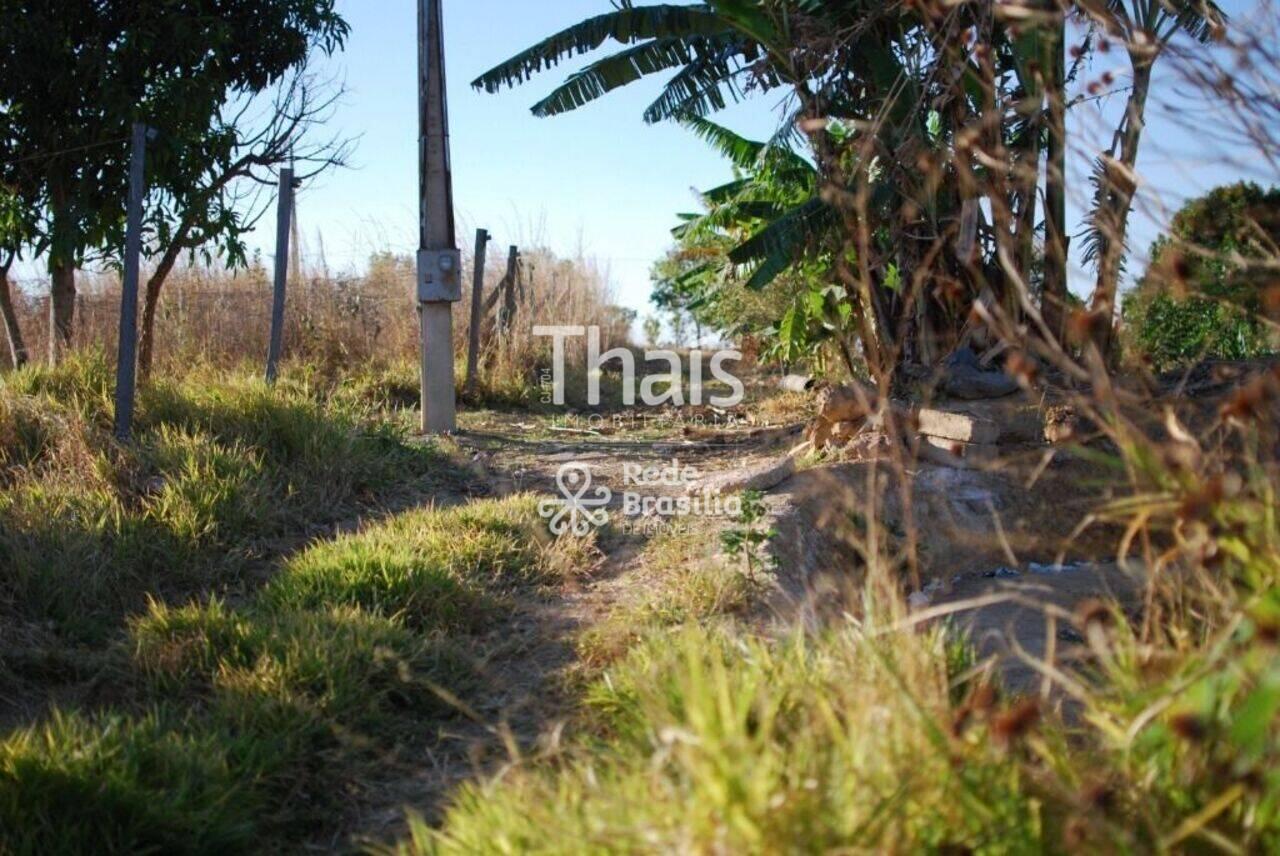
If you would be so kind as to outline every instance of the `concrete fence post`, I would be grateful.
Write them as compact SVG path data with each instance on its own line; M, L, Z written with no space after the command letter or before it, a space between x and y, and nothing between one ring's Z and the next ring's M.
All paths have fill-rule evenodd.
M476 237L470 327L469 336L467 377L465 390L468 396L474 396L477 380L481 330L483 318L483 293L487 246L490 236L486 229L477 229Z
M146 192L145 177L146 147L152 132L143 123L135 123L132 132L129 189L126 217L126 238L120 314L114 428L116 437L122 442L128 442L131 436L136 390L138 289L139 285L143 206Z
M292 168L282 168L280 172L277 205L277 227L273 298L269 346L266 369L266 382L273 385L277 380L279 360L282 352L286 302L286 293L289 270L289 257L294 188L294 172Z

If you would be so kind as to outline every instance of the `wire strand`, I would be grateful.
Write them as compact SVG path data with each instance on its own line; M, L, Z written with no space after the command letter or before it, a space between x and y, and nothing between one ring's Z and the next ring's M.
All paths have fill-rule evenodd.
M49 159L63 155L85 151L129 142L129 137L117 139L46 153L28 156L0 164L6 167L43 159Z

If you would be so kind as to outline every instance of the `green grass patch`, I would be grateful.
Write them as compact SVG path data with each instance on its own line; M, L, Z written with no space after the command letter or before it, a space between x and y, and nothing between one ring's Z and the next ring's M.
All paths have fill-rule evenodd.
M287 561L275 583L235 608L215 597L174 607L154 599L145 613L131 619L113 679L130 700L98 716L56 712L49 722L12 733L0 745L0 821L0 852L42 852L93 849L95 824L103 827L111 850L199 852L286 847L343 818L349 788L380 771L391 758L426 744L479 686L472 612L552 577L561 548L547 540L531 499L522 497L447 510L409 512L332 543L318 544ZM374 568L362 560L399 545L396 562ZM456 596L449 609L431 599L443 593Z
M628 650L648 637L688 623L710 621L719 617L739 615L748 608L757 592L755 584L735 568L728 567L716 555L717 538L704 527L691 524L688 528L659 533L648 542L641 557L643 570L631 597L614 606L602 620L582 632L575 643L582 664L589 669L602 667L622 657Z
M443 635L422 636L393 621L352 608L262 614L254 610L232 611L217 602L174 609L156 605L148 615L133 624L134 661L157 697L173 694L206 702L217 718L241 728L273 730L279 720L322 730L330 723L341 723L343 728L368 733L394 729L394 718L409 714L426 717L450 714L452 710L433 688L440 685L461 696L474 684L474 672L455 642Z
M504 595L517 587L549 581L554 572L548 558L549 539L531 496L513 500L476 502L455 509L414 511L314 548L289 560L264 592L264 602L278 609L305 609L325 605L352 605L378 615L391 616L416 628L448 630L474 629L483 626Z
M1004 851L1038 851L1047 818L1022 789L1027 785L1011 755L992 745L980 728L959 742L940 727L951 708L943 638L937 633L909 641L894 637L875 640L852 631L814 638L794 636L773 643L715 629L688 627L673 635L650 637L609 670L590 697L593 712L608 729L608 739L586 741L541 767L513 772L496 783L463 787L439 832L420 828L405 852L460 853L541 852L718 852L751 853L981 849L998 833Z
M419 509L372 520L359 533L318 541L331 525L395 501L419 501L462 481L444 447L409 442L384 400L353 396L292 371L273 389L250 375L194 369L185 377L159 379L141 392L134 443L123 447L111 437L111 376L104 358L89 356L9 375L0 395L0 672L35 704L47 684L99 688L80 709L61 708L0 738L0 853L286 851L336 826L349 810L352 788L427 745L478 686L476 629L516 592L556 580L572 551L549 541L532 499L524 497L445 510Z
M114 852L216 853L248 850L254 843L256 830L251 818L261 799L255 777L265 759L262 748L252 736L175 726L176 714L170 710L153 712L136 719L115 715L95 717L56 713L48 723L16 732L0 744L0 849L11 854Z
M141 392L135 443L121 448L110 435L110 375L101 356L73 359L55 369L32 368L10 375L0 395L0 578L12 595L11 618L43 626L50 621L60 637L99 644L129 615L145 608L147 597L175 603L196 593L237 590L271 551L271 541L291 537L356 513L364 505L392 491L452 484L459 478L449 459L431 446L407 444L397 428L341 404L320 400L303 384L284 384L275 390L248 376L197 371L184 378L158 381Z

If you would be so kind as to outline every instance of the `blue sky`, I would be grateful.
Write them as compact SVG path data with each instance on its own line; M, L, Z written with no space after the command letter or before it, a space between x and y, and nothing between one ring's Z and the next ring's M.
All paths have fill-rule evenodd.
M668 246L675 213L695 206L691 188L714 186L727 178L727 166L703 144L677 126L645 126L640 114L662 85L658 77L615 92L580 111L549 119L534 119L527 108L581 63L569 62L523 86L497 95L475 92L468 84L478 74L558 28L609 9L608 0L444 0L455 193L461 240L470 243L475 226L488 227L499 246L538 240L565 254L581 248L610 265L619 301L643 312L647 308L649 264ZM358 270L373 250L412 251L416 246L416 0L341 0L339 6L353 27L347 50L325 69L345 79L349 92L335 119L335 129L361 138L352 169L329 175L303 190L298 204L306 252L314 262L322 244L330 268ZM1133 223L1134 246L1141 254L1158 231L1158 224L1184 198L1240 176L1240 166L1158 110L1150 117L1140 167L1150 180ZM1068 167L1080 193L1084 193L1088 154L1105 138L1123 99L1118 96L1103 104L1084 106L1073 112L1072 131L1081 150ZM778 96L763 96L725 112L718 119L747 135L766 136L776 124ZM1124 77L1118 50L1094 65L1084 83L1111 67ZM260 225L257 243L268 257L273 228L269 217ZM1075 271L1073 288L1088 291L1087 271ZM1247 7L1236 1L1225 5L1235 15Z
M558 0L536 3L513 0L444 0L455 194L460 240L471 243L476 226L490 229L496 246L540 240L565 255L579 248L609 264L620 302L641 310L647 305L649 264L668 246L676 212L695 208L692 187L710 187L724 180L727 166L706 146L675 125L646 126L639 115L662 86L658 77L616 92L583 110L550 119L533 118L528 107L577 65L570 62L522 87L493 96L470 88L471 79L559 27L609 9L606 0ZM299 196L299 215L308 254L317 252L316 231L323 234L325 256L332 267L359 266L374 249L409 252L416 247L417 169L415 2L411 0L344 0L339 6L353 27L347 50L330 66L345 78L349 93L335 120L343 133L363 135L355 159L356 168L326 176ZM726 117L740 131L764 134L774 125L770 100L762 99L727 112ZM268 217L259 230L265 255L273 228Z

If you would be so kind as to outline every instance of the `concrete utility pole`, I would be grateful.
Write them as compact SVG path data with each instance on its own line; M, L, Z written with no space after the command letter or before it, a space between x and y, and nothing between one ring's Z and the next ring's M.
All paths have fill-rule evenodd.
M136 386L137 310L143 207L146 192L145 173L146 147L152 132L145 124L135 123L132 130L131 156L129 178L129 193L126 215L126 238L119 329L117 375L114 428L118 441L127 442L131 436Z
M266 370L266 383L274 384L278 375L278 366L282 351L286 303L286 292L289 269L291 224L294 192L294 170L290 167L280 169L277 206L277 236L274 272L274 287L268 356Z
M481 329L483 321L483 293L487 246L491 235L484 229L477 229L474 257L474 271L469 340L466 391L469 396L474 396L477 379Z
M456 430L456 408L452 338L452 303L461 300L460 254L457 248L454 222L443 43L441 0L419 0L420 186L420 245L417 263L422 353L421 387L422 433L447 433Z

